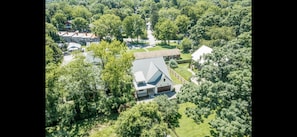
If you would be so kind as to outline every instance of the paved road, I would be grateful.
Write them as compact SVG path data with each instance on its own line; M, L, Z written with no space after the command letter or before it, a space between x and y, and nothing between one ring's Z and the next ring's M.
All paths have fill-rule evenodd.
M156 42L156 40L154 36L152 34L151 28L151 24L149 21L147 24L148 28L147 26L147 35L149 43L149 47L151 47L155 46Z

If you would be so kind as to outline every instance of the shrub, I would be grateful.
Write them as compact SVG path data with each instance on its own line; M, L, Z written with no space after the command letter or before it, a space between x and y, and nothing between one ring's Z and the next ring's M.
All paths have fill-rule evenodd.
M178 64L175 59L170 59L169 62L169 66L172 68L177 68L178 66Z

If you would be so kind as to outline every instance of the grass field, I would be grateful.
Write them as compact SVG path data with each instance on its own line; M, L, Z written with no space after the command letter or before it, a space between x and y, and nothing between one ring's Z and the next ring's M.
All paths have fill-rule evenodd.
M168 49L160 46L155 46L151 48L147 48L147 50L151 51L164 50Z
M194 107L196 106L192 103L186 102L188 103L185 103L179 104L179 112L182 116L180 120L179 118L179 123L180 127L176 128L175 130L179 137L204 137L211 136L210 131L211 129L209 125L208 126L208 122L214 118L216 116L213 114L211 114L208 118L204 120L204 122L200 124L196 124L193 119L190 118L185 115L185 111L187 107Z
M187 70L188 68L189 63L184 63L182 64L178 64L178 68L173 69L179 74L186 80L189 81L190 77L191 79L192 73Z
M182 82L178 79L171 73L170 72L170 76L173 81L174 84L182 84Z
M181 59L191 59L192 58L190 53L181 53Z
M129 52L133 52L131 53L138 52L146 52L144 49L140 48L138 49L126 50Z

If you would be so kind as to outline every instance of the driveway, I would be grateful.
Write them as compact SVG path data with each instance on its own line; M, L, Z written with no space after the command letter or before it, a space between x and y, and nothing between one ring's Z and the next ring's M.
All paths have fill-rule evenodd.
M180 88L182 87L182 84L177 84L172 86L175 88L175 92L170 91L162 93L162 94L155 95L155 96L142 99L136 102L138 103L149 102L153 100L156 96L164 95L164 94L168 96L168 99L172 99L176 98L177 93L180 92Z

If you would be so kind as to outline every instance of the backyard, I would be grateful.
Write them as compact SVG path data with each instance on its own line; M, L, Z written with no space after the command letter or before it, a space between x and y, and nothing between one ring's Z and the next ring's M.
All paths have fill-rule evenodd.
M179 112L182 116L180 120L179 118L179 123L180 127L176 128L175 130L178 136L181 137L204 137L211 136L210 131L211 129L208 123L211 120L215 118L215 114L211 114L208 118L204 119L204 122L200 124L196 124L193 119L190 118L186 116L185 112L187 107L195 107L195 104L188 102L186 103L179 104Z

